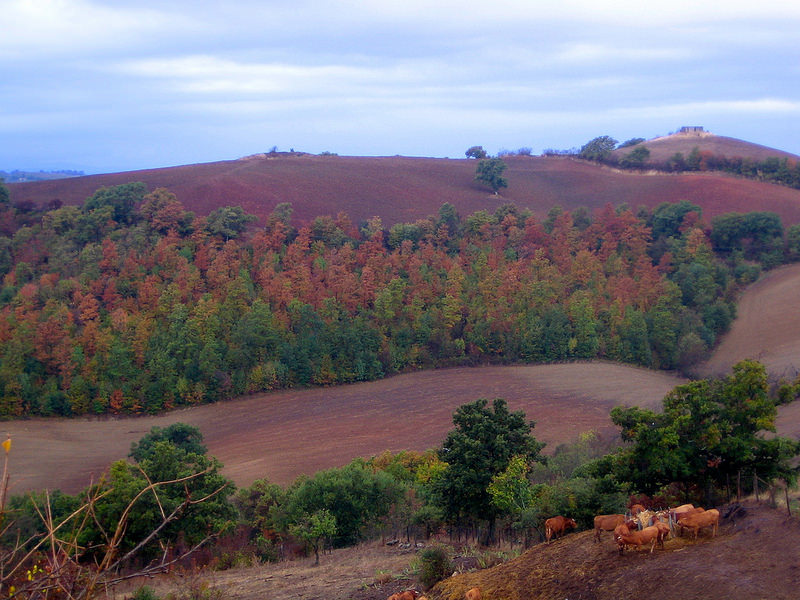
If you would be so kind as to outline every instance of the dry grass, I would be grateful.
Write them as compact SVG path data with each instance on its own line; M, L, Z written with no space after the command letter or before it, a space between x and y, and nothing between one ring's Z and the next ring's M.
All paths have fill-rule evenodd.
M320 565L315 567L313 557L278 563L271 563L245 568L236 568L223 571L203 571L193 574L171 574L148 580L130 582L114 592L116 598L122 598L132 593L143 584L152 587L161 598L171 593L178 594L184 589L203 585L210 589L218 589L225 600L268 598L272 600L295 600L299 598L335 600L344 600L357 597L369 598L372 593L383 599L398 589L413 587L414 583L410 570L417 551L399 549L395 546L390 547L377 541L350 548L338 549L320 557Z
M511 600L562 600L567 597L597 600L728 600L733 597L739 600L793 600L797 598L797 583L800 579L800 521L788 518L785 512L749 503L746 514L734 522L723 522L715 539L705 532L695 541L684 538L674 538L667 541L663 550L657 548L654 552L629 550L620 556L613 541L606 537L602 543L594 543L592 530L571 534L549 545L542 544L530 550L518 559L488 570L453 577L434 588L436 600L461 600L465 590L475 586L482 588L485 598Z

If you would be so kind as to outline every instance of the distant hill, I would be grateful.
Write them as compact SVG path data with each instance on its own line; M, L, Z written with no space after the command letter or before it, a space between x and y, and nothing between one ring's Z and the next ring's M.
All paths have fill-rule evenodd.
M32 171L14 170L9 172L0 170L0 178L6 183L10 183L27 182L59 179L82 176L85 174L81 171L66 170L48 171Z
M800 160L800 156L786 152L734 138L716 135L710 132L704 131L681 131L668 135L647 140L641 143L650 151L650 162L665 162L678 151L687 157L696 146L699 151L730 158L739 157L760 161L770 157L787 158L791 160ZM635 146L616 149L613 153L620 158L632 150Z
M449 201L463 217L481 209L492 211L508 201L543 218L555 204L569 210L582 206L593 210L606 204L654 207L661 203L686 200L702 206L706 218L732 211L768 210L778 213L787 225L800 222L800 190L716 173L650 174L617 170L573 158L516 156L505 157L509 187L496 196L473 180L477 161L466 159L320 156L296 153L271 153L228 161L37 182L9 184L12 203L29 201L42 205L57 199L66 204L79 204L101 187L142 180L151 190L163 186L175 193L188 210L205 215L219 206L240 206L263 222L279 202L291 202L296 222L307 222L320 215L335 215L342 210L356 223L380 215L386 227L398 222L411 222L437 213L442 204ZM666 153L675 153L673 136L658 138ZM681 147L691 151L692 143L709 140L701 136ZM738 140L737 148L762 148Z

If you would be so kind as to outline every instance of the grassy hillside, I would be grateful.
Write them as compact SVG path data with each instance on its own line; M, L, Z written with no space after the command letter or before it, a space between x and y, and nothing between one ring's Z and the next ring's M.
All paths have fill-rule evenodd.
M712 134L706 131L697 133L677 133L648 140L642 144L650 150L650 160L654 162L664 162L678 151L687 157L696 146L699 151L729 157L740 157L760 161L770 157L787 158L795 161L800 159L797 155L734 138ZM632 147L614 150L614 154L620 157L630 152Z
M800 564L800 523L786 517L785 511L748 502L737 518L723 521L716 538L701 534L697 542L682 538L668 540L663 548L652 553L629 551L620 557L608 532L600 543L594 543L592 531L573 533L551 544L536 546L516 559L490 569L475 571L450 577L426 595L433 600L462 600L465 590L479 585L487 600L639 600L646 598L653 600L761 600L794 600L796 575ZM336 600L384 600L393 593L406 589L422 590L412 573L416 552L375 542L355 547L335 550L316 567L312 566L313 558L230 570L194 577L194 585L201 581L224 592L231 600L268 597L272 600L292 600L300 597ZM180 576L168 575L152 580L130 582L124 591L134 590L144 582L161 595L189 588L193 583ZM478 560L465 558L460 562L476 564Z

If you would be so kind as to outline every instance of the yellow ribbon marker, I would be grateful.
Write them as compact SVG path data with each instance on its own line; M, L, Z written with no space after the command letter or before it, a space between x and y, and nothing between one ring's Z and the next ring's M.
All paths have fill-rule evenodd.
M1 444L7 455L10 451L11 445L11 439L10 437L7 439Z

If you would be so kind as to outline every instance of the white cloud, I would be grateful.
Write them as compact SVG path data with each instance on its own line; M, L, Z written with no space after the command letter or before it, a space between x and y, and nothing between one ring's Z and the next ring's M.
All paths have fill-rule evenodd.
M161 10L140 8L135 3L113 7L87 0L11 0L4 3L2 9L3 33L0 37L0 57L30 58L40 56L49 56L54 59L141 44L150 36L173 34L190 25L196 26L191 17L178 18Z
M659 105L653 105L629 108L617 108L610 110L608 114L638 118L645 118L649 115L670 116L681 118L694 115L737 115L752 116L756 115L769 116L790 116L800 114L800 101L790 100L779 98L758 98L747 100L720 100L696 102L675 103Z

